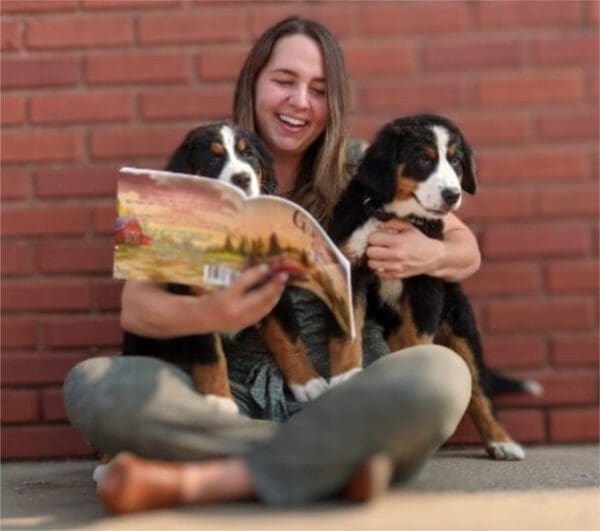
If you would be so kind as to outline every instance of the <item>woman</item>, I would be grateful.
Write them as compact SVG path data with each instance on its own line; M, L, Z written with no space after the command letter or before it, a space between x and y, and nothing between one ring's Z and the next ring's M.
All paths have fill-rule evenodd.
M125 512L188 503L230 500L255 496L269 504L287 504L316 500L342 492L353 500L369 499L379 485L385 486L392 470L400 477L411 477L453 432L470 400L470 375L463 361L451 351L439 346L414 347L390 355L379 328L369 321L365 328L363 345L366 369L302 407L287 391L269 355L251 328L226 345L233 394L243 416L223 415L194 390L191 379L172 365L150 358L92 358L73 368L65 383L64 394L69 419L98 450L114 455L127 450L143 458L188 461L180 464L142 459L126 453L115 458L99 482L99 495L110 511ZM273 153L279 192L309 209L326 226L348 175L348 167L353 161L346 143L350 111L346 72L340 47L328 30L316 22L293 18L278 23L261 36L249 54L237 84L234 108L234 121L260 135ZM244 328L263 318L273 307L284 289L285 278L268 278L261 269L251 269L226 290L197 297L173 296L159 286L130 280L123 287L121 323L124 329L144 335L162 337ZM474 237L456 217L450 217L444 242L430 240L403 222L393 221L371 236L368 249L369 265L383 278L398 278L424 273L459 281L478 269L479 255ZM293 290L296 312L306 344L318 371L327 371L327 337L323 326L325 309L315 297L300 290ZM247 291L262 281L261 287Z

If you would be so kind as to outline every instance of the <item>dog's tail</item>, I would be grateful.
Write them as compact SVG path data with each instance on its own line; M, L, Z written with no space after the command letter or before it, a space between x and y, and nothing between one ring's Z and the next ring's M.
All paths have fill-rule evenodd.
M536 396L543 394L544 390L543 386L538 381L531 379L521 379L509 377L488 368L486 376L486 387L488 392L491 396L502 394L524 392L531 395Z

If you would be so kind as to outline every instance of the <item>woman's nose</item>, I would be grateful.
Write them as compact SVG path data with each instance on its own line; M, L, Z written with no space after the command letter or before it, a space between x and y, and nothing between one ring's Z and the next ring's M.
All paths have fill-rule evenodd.
M308 88L301 86L297 86L292 92L290 96L290 100L293 105L299 108L304 108L308 107L309 103L308 92Z

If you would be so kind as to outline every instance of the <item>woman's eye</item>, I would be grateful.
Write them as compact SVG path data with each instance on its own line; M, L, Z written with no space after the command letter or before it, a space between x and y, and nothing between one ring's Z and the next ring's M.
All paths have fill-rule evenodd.
M292 85L292 81L290 80L281 79L277 79L276 78L275 83L281 86L288 86Z

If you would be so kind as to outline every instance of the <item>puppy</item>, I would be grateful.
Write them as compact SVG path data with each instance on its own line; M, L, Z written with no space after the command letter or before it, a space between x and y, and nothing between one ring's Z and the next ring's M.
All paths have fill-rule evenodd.
M170 158L165 169L173 172L193 174L225 181L240 188L249 196L274 192L276 184L271 156L260 139L254 134L243 130L226 121L196 128L191 131ZM191 335L166 339L147 338L125 331L123 339L123 354L153 356L175 364L191 375L198 390L224 412L237 413L238 409L232 397L228 377L226 360L220 334ZM289 295L285 291L273 312L259 323L258 328L295 397L302 402L316 397L328 387L325 380L316 373L301 341ZM200 294L188 286L170 283L167 287L171 293L185 295Z
M248 196L256 196L262 191L272 191L275 185L270 155L258 137L227 122L221 122L198 127L190 131L169 159L165 169L174 172L199 175L224 181L241 188ZM198 390L214 402L216 407L225 412L238 412L232 397L227 374L227 367L220 336L215 334L191 335L166 339L147 338L125 331L123 339L123 354L153 356L175 364L191 375ZM199 294L198 290L178 284L168 284L167 289L172 293L184 295Z
M444 216L460 207L463 191L473 195L476 190L476 174L471 150L459 129L447 119L432 115L417 115L396 120L384 126L366 153L334 211L330 234L352 263L353 301L359 331L366 314L373 316L384 328L386 339L392 351L415 345L436 343L445 345L459 354L467 364L473 376L472 396L468 411L474 422L489 455L495 459L520 460L525 456L522 447L513 441L494 416L488 393L497 390L518 390L536 393L541 389L536 382L515 380L496 374L485 366L480 338L471 306L460 285L424 275L398 280L380 279L367 265L366 251L368 238L381 222L394 218L406 220L430 238L443 239ZM337 372L343 374L361 365L360 336L352 343L333 336L331 343L332 367L337 367Z

